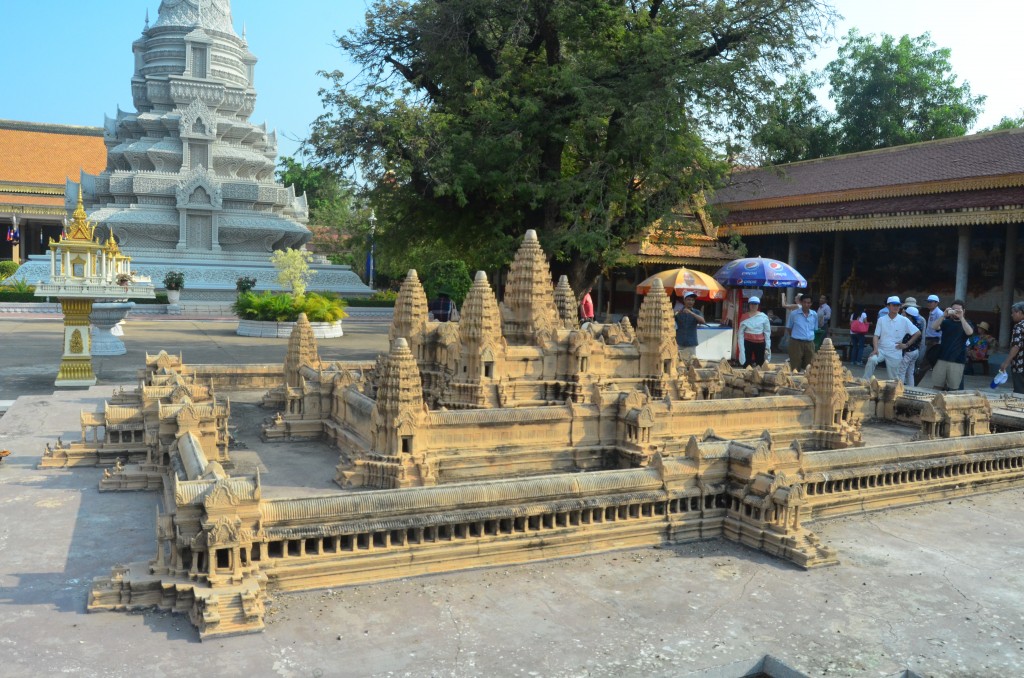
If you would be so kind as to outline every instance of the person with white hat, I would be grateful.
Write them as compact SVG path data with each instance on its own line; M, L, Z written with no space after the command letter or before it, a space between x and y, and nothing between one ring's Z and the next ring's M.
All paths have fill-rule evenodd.
M930 294L927 298L926 303L927 313L925 314L926 328L924 334L924 345L926 349L931 346L939 343L941 336L941 332L932 328L932 325L937 321L943 319L943 310L939 307L940 297L934 294Z
M910 387L915 386L915 371L920 348L922 324L923 320L916 304L910 305L906 302L914 298L909 298L904 303L903 312L920 331L913 337L904 336L906 340L902 357L897 374L898 380Z
M885 362L889 380L897 380L905 345L914 341L922 334L909 318L899 314L901 303L899 296L889 296L886 303L887 313L878 318L873 338L873 350L867 361L863 378L869 381L880 362ZM910 335L906 344L903 338Z
M755 296L749 298L748 303L749 312L743 315L737 331L739 355L743 365L763 365L766 361L770 362L771 350L771 325L768 316L760 310L760 298Z

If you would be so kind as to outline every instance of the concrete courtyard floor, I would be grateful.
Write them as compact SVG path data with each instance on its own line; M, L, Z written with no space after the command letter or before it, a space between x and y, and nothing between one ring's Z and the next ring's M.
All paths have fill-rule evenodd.
M273 597L263 634L200 642L188 619L160 612L85 614L91 578L108 574L114 564L152 557L157 499L154 493L98 493L99 469L35 470L45 442L78 439L78 411L97 408L118 384L132 384L145 350L183 351L186 362L282 362L286 341L236 338L233 321L129 321L125 336L129 355L96 360L101 384L86 391L53 391L52 383L60 350L60 321L0 319L0 400L18 400L0 420L0 445L13 453L0 467L0 676L78 675L83 676L650 676L737 676L767 653L795 669L816 676L896 676L908 668L920 676L1024 676L1024 578L1023 489L814 523L816 534L839 551L840 566L807 572L724 540L610 553ZM268 496L286 496L308 486L313 493L340 491L330 482L336 455L323 444L261 445L251 429L266 413L252 404L258 394L231 394L241 448L233 455L242 469L259 465ZM324 359L363 359L385 348L387 321L346 321L345 338L319 342Z

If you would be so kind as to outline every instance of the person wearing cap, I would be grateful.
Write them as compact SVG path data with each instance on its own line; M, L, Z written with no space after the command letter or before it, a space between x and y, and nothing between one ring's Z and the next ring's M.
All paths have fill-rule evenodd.
M878 364L884 360L889 380L897 380L905 346L919 337L920 331L907 316L900 314L901 302L899 296L889 296L886 303L887 313L878 318L873 338L873 350L866 363L863 379L870 380ZM903 338L909 336L906 344Z
M906 303L914 298L910 297L904 302L903 313L918 329L917 334L912 337L904 336L905 341L901 359L897 373L897 379L907 386L915 387L915 372L923 329L923 320L916 304L909 305Z
M953 302L940 319L932 324L932 328L940 330L941 336L939 347L938 359L932 371L932 387L938 390L958 390L963 380L964 368L966 361L966 345L969 337L974 334L974 329L965 316L964 302L958 299Z
M697 326L705 323L705 317L694 308L698 296L693 292L688 292L684 295L682 308L675 313L676 325L676 336L680 360L687 363L695 356L698 343Z
M924 334L924 345L926 349L931 346L939 343L942 333L938 330L932 329L932 325L943 318L943 310L939 307L940 299L936 294L930 294L927 298L926 303L927 313L924 314L926 322L926 328Z
M742 317L737 331L739 354L743 365L763 365L766 361L770 362L771 350L771 324L767 315L760 311L760 297L751 297L748 301L749 312Z
M815 354L814 343L815 333L818 328L818 321L816 312L811 309L812 297L805 293L800 299L801 308L790 313L787 320L786 333L788 340L788 349L791 368L797 371L803 371L813 359Z
M1007 357L1000 367L1000 372L1006 372L1009 367L1012 380L1013 393L1024 394L1024 302L1018 301L1011 306L1011 318L1014 323L1011 334L1010 347Z

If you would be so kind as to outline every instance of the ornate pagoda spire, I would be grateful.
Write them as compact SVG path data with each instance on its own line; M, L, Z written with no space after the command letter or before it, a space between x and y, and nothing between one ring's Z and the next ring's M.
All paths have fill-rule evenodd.
M423 288L415 269L410 269L401 285L394 308L393 320L388 334L389 342L401 337L406 338L414 355L419 356L418 346L422 344L426 329L428 314L428 302Z
M579 315L576 299L568 281L567 276L562 275L559 279L554 292L555 304L562 328L571 330L580 328L578 319Z
M411 452L411 448L403 450L402 438L408 437L411 443L411 437L423 408L422 391L422 384L416 362L405 338L397 338L391 344L391 350L384 362L380 387L377 393L376 412L377 432L375 449L385 454L396 455L402 452Z
M315 369L319 369L321 362L318 352L318 347L311 326L305 313L300 314L289 339L288 348L284 366L286 385L290 387L297 387L301 386L300 370L302 366L309 366Z
M670 380L675 379L678 359L678 349L675 337L675 323L670 302L661 280L655 279L640 308L636 333L640 350L640 376L647 380L652 393L656 397L661 397L666 392Z
M484 271L477 271L474 281L463 303L459 325L461 342L465 346L497 345L502 340L500 311L495 296Z
M158 17L153 26L179 26L201 28L227 33L234 35L231 13L230 0L162 0L158 10Z
M525 344L534 343L540 334L546 333L550 335L560 325L551 284L551 273L544 253L540 246L535 229L527 232L511 266L504 301L506 312L504 332L507 339L513 343Z
M71 240L93 242L95 229L96 225L88 220L86 212L84 208L82 190L79 184L78 191L77 205L72 215L72 220L68 226L66 239Z
M826 338L806 372L808 391L814 401L814 428L827 430L835 428L840 421L849 398L844 381L844 369L830 338Z

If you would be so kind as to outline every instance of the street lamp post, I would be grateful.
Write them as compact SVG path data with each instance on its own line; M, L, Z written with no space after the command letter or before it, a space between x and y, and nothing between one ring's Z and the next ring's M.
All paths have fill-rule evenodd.
M374 258L376 218L374 213L371 209L371 213L369 217L370 233L370 245L367 268L368 282L368 286L372 289L374 289L374 273L375 263Z

